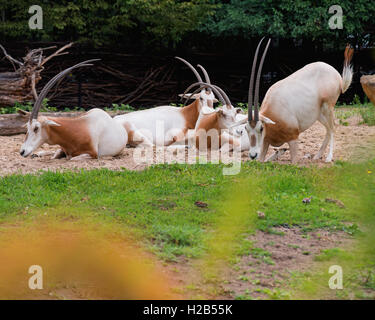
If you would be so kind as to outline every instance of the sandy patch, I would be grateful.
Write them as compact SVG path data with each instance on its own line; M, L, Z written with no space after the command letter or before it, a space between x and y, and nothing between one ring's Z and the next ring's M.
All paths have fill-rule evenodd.
M0 136L0 175L4 175L16 173L34 173L41 170L52 170L50 171L65 170L107 168L113 170L120 170L123 168L130 170L141 170L147 167L147 164L140 164L135 162L133 156L134 148L126 148L118 157L96 160L68 161L65 159L51 160L51 156L46 156L39 158L23 158L19 155L19 151L24 139L25 135L17 135L13 136ZM334 158L337 160L353 160L368 159L375 156L374 148L375 134L375 126L371 127L359 124L361 120L360 116L353 116L346 120L347 126L343 125L336 121L336 132L335 136L336 140ZM301 165L308 165L314 163L322 166L326 165L323 160L315 161L311 159L318 151L325 136L325 129L321 124L317 122L309 129L300 135L300 139L298 162ZM54 151L58 149L58 146L49 146L45 144L37 151ZM279 160L280 163L289 164L290 158L288 150ZM247 152L243 152L242 158L244 162L248 160ZM270 147L269 155L274 152Z

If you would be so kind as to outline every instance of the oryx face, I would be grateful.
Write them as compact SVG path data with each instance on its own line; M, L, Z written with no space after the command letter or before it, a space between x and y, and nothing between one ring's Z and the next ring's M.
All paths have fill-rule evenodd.
M27 123L27 131L25 140L21 147L20 151L20 155L27 158L31 154L43 144L47 141L47 137L46 126L60 126L56 122L47 119L39 120L33 119L32 121Z
M263 144L266 133L266 124L276 124L272 120L262 115L259 115L259 121L252 120L246 123L245 128L250 142L249 157L253 160L258 159L262 151Z
M202 89L200 93L198 94L200 103L201 107L201 109L205 107L212 108L214 107L214 103L218 102L218 101L215 97L212 91L208 89Z
M245 126L245 129L247 133L249 139L250 145L249 153L249 157L253 160L258 158L261 152L261 147L263 143L265 132L264 128L264 124L260 121L256 121L252 120L254 121L247 122Z
M234 108L228 109L225 107L217 109L217 110L219 117L218 121L220 129L221 128L230 128L236 121L237 109Z

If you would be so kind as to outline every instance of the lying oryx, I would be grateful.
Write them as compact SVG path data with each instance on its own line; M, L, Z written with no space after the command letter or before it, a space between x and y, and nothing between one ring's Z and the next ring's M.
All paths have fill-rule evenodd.
M27 132L25 141L22 146L20 152L21 156L26 157L31 154L44 143L52 145L58 145L62 148L54 154L53 159L65 157L71 160L77 160L85 158L98 158L102 156L114 156L119 154L127 144L127 134L125 129L108 115L105 111L98 109L93 109L81 116L76 118L57 118L42 116L37 117L43 100L55 83L76 68L86 66L91 66L90 62L95 61L99 59L94 59L79 63L61 72L53 78L45 85L33 107L27 126Z
M195 99L193 103L182 108L171 106L162 106L121 115L114 117L114 120L124 126L128 134L128 144L135 146L139 144L151 146L154 145L161 145L168 146L184 138L188 130L195 129L196 125L199 121L202 108L208 108L213 109L213 105L217 100L212 92L211 88L202 88L198 91L191 94L185 93L181 96L192 99ZM184 59L177 57L176 58L184 62L194 73L199 83L203 83L202 78L194 67ZM203 71L207 82L211 83L208 75L203 67L199 66Z
M191 130L190 134L185 137L186 138L179 143L188 144L188 140L192 139L196 148L202 149L202 142L207 149L220 149L224 144L229 144L231 149L240 150L240 138L236 137L229 133L228 129L232 127L236 122L236 116L243 111L239 108L234 108L225 92L220 87L207 83L197 82L189 87L187 91L195 86L199 86L199 90L209 88L219 97L222 107L215 109L206 107L202 108L200 121L196 126L195 130Z
M270 145L278 147L285 143L289 144L292 162L296 161L298 146L297 140L300 133L309 128L318 120L326 127L327 133L319 152L315 155L314 159L320 159L329 142L330 146L326 162L332 161L334 144L334 107L340 94L345 92L351 84L353 73L350 63L354 51L348 45L345 51L345 59L342 77L332 66L322 62L311 63L270 87L262 103L260 113L258 109L260 76L264 60L270 41L268 42L260 63L256 81L254 105L254 112L252 112L252 96L257 58L262 39L258 45L254 58L249 89L249 106L248 119L240 120L235 126L246 123L246 129L250 143L249 158L264 161Z

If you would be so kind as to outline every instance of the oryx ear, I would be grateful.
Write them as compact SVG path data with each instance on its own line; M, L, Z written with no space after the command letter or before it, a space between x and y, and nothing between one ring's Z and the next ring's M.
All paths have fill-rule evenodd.
M248 121L248 118L247 117L235 123L228 128L231 128L244 124Z
M187 93L185 94L179 94L178 96L185 99L187 98L190 99L197 99L201 96L199 95L201 94L197 93L193 95L191 93Z
M187 93L188 94L179 94L177 95L181 98L190 98L191 94Z
M214 98L213 101L213 103L218 103L220 101L218 99Z
M52 120L47 119L47 121L46 119L43 123L43 125L54 126L61 126L61 125Z
M208 107L203 107L201 110L202 114L205 115L211 114L216 111L212 108Z
M240 108L235 108L236 113L239 114L243 114L243 110Z
M29 117L30 113L24 110L18 109L17 108L17 113L22 116L26 116Z
M262 115L259 115L259 117L260 121L261 121L266 124L275 124L275 122L268 118Z

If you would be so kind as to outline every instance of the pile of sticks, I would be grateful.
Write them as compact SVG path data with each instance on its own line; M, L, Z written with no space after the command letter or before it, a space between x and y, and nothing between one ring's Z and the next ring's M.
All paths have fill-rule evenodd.
M69 42L47 58L43 55L43 51L57 47L53 46L45 48L32 49L27 53L22 62L11 57L2 45L0 46L5 58L9 60L14 68L14 72L0 72L0 106L13 106L15 102L31 102L36 100L38 93L49 80L62 70L83 60L94 58L103 58L101 62L95 63L95 68L84 69L69 75L53 89L48 97L49 105L55 106L61 109L68 107L82 107L87 109L93 107L111 107L111 104L133 104L145 106L152 106L156 103L167 103L176 100L175 89L176 81L171 80L176 67L167 60L162 65L159 60L154 64L144 61L145 57L140 57L136 55L117 54L102 52L91 52L83 55L79 48L72 48L74 53L62 59L56 59L56 63L50 64L45 69L45 64L54 57L64 55L69 52L62 52L74 44ZM40 74L43 70L43 80ZM122 70L128 70L127 74ZM150 64L149 68L145 67Z
M145 72L141 70L137 73L132 70L132 74L125 73L109 65L100 62L95 64L96 67L89 70L83 70L77 75L73 75L64 81L64 83L55 89L49 97L53 105L64 106L76 106L85 108L92 107L111 107L111 104L127 104L131 105L136 102L137 105L148 106L153 106L155 101L167 103L174 99L175 97L164 95L164 99L160 99L160 94L166 90L171 93L174 92L172 88L174 84L170 82L175 68L165 65L151 68Z
M41 79L41 73L44 69L44 65L50 60L55 57L67 54L69 52L62 52L74 44L70 43L59 49L46 58L42 53L46 50L57 48L54 46L30 50L23 59L23 62L17 60L10 56L2 45L0 46L5 58L9 60L15 70L12 72L6 72L0 73L0 106L11 106L18 102L22 103L30 100L37 99L37 93L36 86Z

